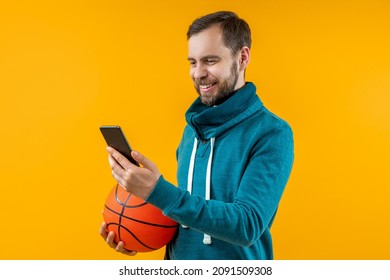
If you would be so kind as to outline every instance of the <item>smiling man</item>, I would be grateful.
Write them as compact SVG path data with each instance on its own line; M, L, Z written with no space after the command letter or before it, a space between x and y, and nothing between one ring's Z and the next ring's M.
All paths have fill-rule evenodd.
M293 162L293 137L291 129L287 123L266 109L257 94L255 84L245 81L245 72L250 60L251 35L248 24L234 13L221 11L196 19L191 25L187 33L189 50L190 74L199 96L186 112L187 125L177 151L178 169L177 173L178 187L165 180L154 163L137 152L133 152L133 156L143 167L134 166L127 159L112 148L108 148L110 165L114 179L129 192L162 210L164 214L181 224L175 237L167 246L165 259L273 259L272 237L270 231L282 195L290 174ZM114 243L114 232L107 232L104 222L99 232L110 246L123 253L133 256L136 252L126 251L123 247L123 242Z
M244 77L243 73L249 61L249 49L250 41L238 50L231 50L225 45L223 35L220 26L214 25L201 32L193 34L192 30L188 32L189 42L189 55L188 59L191 67L190 74L196 89L203 103L208 106L216 105L221 103L238 89L245 85Z

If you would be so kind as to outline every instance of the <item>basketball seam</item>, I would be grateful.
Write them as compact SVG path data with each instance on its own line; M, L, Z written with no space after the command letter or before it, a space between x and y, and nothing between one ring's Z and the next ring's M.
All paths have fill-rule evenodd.
M115 193L115 197L119 205L123 206L121 207L130 208L137 208L147 204L148 203L143 203L136 205L131 205L133 206L127 205L126 205L131 195L130 193L129 196L124 203L119 199L118 192L118 188L119 184L116 185Z
M152 226L167 228L174 228L178 226L176 225L164 225L147 222L143 221L123 215L123 211L120 213L112 209L106 205L105 204L105 208L113 213L119 215L122 219L122 217L136 222Z
M116 214L119 214L119 224L120 226L118 232L118 236L119 240L122 240L121 236L121 232L120 230L122 223L122 217L124 216L123 214L125 210L125 207L122 206L122 210L120 214L118 213ZM125 202L125 206L126 205L131 196L131 194L129 194Z
M122 228L130 234L143 246L149 249L153 250L157 250L157 248L153 248L149 246L144 243L132 232L128 229L122 225L117 223L110 223L106 226L115 225L119 227L119 230L118 231L119 233ZM127 249L130 250L132 249Z

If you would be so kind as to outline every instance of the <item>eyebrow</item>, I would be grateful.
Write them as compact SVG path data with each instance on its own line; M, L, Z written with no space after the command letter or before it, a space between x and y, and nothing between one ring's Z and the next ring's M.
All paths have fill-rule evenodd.
M205 61L203 60L212 59L219 59L223 58L217 55L205 55L207 56L203 56L200 60ZM188 61L193 60L197 60L191 57L188 57L187 59Z

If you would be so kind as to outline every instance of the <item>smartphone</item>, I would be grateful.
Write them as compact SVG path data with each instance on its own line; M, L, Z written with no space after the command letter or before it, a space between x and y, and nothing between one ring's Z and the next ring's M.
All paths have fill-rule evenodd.
M112 147L123 155L132 163L138 166L139 166L139 163L132 158L131 153L131 148L120 126L102 126L101 125L100 130L108 146Z

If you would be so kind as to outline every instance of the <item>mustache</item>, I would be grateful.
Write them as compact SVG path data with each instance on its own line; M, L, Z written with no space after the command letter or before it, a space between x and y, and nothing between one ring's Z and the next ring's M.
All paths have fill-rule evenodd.
M199 79L195 79L194 81L196 84L203 85L213 84L217 82L217 80L215 79L201 78Z

